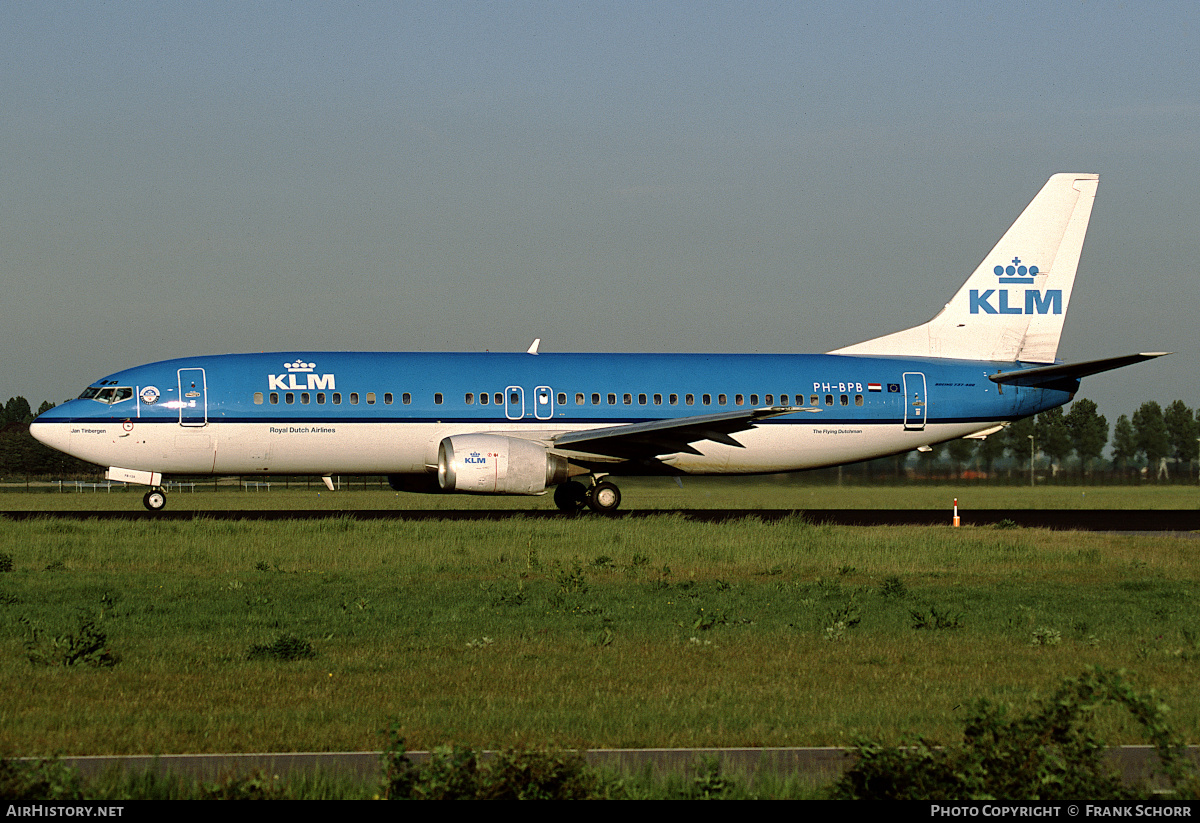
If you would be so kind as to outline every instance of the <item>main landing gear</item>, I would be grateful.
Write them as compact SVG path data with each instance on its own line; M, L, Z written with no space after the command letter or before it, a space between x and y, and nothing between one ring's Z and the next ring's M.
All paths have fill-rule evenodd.
M580 512L586 506L598 513L607 513L617 510L621 501L621 493L616 485L607 481L596 481L589 487L580 482L572 480L561 484L556 487L554 494L554 502L560 510L572 514Z
M160 488L153 488L145 494L143 498L143 503L146 509L152 512L157 512L162 510L166 504L166 492Z

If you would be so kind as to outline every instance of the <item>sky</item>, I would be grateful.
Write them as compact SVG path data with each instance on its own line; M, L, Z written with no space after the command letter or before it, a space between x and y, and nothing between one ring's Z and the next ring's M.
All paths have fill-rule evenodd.
M0 279L3 290L0 396L62 402L107 373L151 361L197 354L273 350L523 351L539 336L542 351L822 352L924 322L948 300L1052 173L1099 172L1100 187L1058 356L1068 361L1168 350L1174 355L1084 380L1082 392L1112 421L1148 400L1200 406L1196 312L1200 173L1200 4L1189 2L914 3L676 2L0 2Z

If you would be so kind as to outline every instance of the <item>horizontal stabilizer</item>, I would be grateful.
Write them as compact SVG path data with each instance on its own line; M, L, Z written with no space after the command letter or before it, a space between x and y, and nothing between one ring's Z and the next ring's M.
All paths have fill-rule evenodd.
M988 376L990 380L999 384L1045 388L1062 388L1072 390L1065 385L1087 376L1119 368L1163 356L1170 352L1149 352L1070 364L1064 364L998 373Z

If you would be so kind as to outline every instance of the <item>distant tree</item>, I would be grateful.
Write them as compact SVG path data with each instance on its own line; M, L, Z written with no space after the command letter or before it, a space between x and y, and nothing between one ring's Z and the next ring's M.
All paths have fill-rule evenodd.
M1031 453L1030 436L1035 436L1035 420L1031 417L1016 420L1005 430L1004 435L1006 446L1018 465L1028 469Z
M1136 458L1138 451L1136 435L1133 427L1127 415L1120 415L1114 427L1112 449L1114 465L1120 471L1126 470Z
M1197 438L1200 434L1200 427L1191 409L1181 400L1176 400L1164 411L1164 422L1167 433L1170 452L1179 467L1195 458L1197 454Z
M1005 435L1006 429L991 435L979 442L977 450L981 463L987 472L991 474L995 461L1002 458L1007 445Z
M45 412L55 407L55 404L48 401L43 401L39 407L37 411L37 415L40 415Z
M1054 465L1061 466L1062 462L1071 454L1072 446L1069 431L1066 425L1061 407L1056 407L1038 415L1035 424L1035 437L1041 450L1049 457Z
M977 441L962 438L947 443L947 452L949 457L953 464L956 476L961 476L964 466L975 454L975 445Z
M32 421L33 417L32 411L28 402L24 397L16 396L9 399L5 405L4 410L4 424L24 423L28 423Z
M1135 413L1131 421L1135 432L1137 448L1145 456L1149 470L1153 472L1160 462L1170 451L1170 443L1161 407L1155 401L1146 401Z
M1073 403L1065 418L1066 425L1074 451L1080 460L1082 470L1086 472L1089 462L1100 458L1108 439L1108 428L1107 419L1098 413L1097 405L1089 399L1081 399Z

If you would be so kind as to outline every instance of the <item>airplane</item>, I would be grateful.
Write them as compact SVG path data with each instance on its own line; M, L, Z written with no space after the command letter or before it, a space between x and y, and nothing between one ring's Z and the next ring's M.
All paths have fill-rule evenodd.
M106 469L105 478L149 487L142 503L153 512L167 504L163 476L306 474L320 476L331 491L333 475L383 475L397 491L540 495L553 488L554 502L565 512L611 512L619 507L622 493L611 478L630 475L763 474L830 466L902 453L958 438L984 438L1014 421L1070 402L1084 377L1167 354L1150 352L1071 364L1057 362L1056 353L1098 184L1098 174L1054 174L939 314L924 324L821 354L540 353L538 340L524 353L283 352L185 357L124 370L95 381L78 397L39 415L29 429L36 440Z

